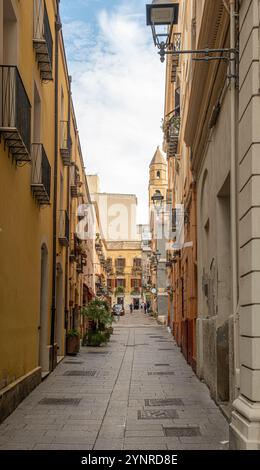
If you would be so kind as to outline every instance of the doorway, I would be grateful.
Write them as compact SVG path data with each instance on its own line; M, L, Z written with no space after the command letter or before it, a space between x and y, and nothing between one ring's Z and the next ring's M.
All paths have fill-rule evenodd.
M64 344L65 332L64 325L63 302L63 273L62 268L59 263L57 266L57 273L56 284L57 288L56 295L56 330L55 341L57 344L57 351L58 359L65 354L63 354L64 348Z
M49 371L49 360L47 347L48 339L48 252L47 248L44 243L41 248L41 272L40 295L40 312L39 335L39 357L38 361L39 365L42 369L43 373Z
M218 288L217 292L218 298L217 333L216 337L217 365L217 399L222 402L228 402L230 393L230 379L229 375L230 367L230 343L229 318L232 312L231 305L231 226L230 222L231 218L230 201L230 177L229 174L218 194L217 203L217 238L218 260Z

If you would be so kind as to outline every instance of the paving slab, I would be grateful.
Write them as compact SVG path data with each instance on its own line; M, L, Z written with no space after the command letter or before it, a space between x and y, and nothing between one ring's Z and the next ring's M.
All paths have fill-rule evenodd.
M92 450L122 449L131 450L156 450L207 449L216 450L227 449L228 445L220 443L228 440L228 424L220 410L213 401L205 384L201 383L187 363L173 339L164 326L158 325L154 319L140 311L125 315L114 327L114 333L109 344L101 348L91 348L83 347L76 358L66 357L58 366L53 373L40 384L0 426L0 449L49 450L67 450L72 449ZM186 428L192 426L200 430L197 436L187 436ZM183 437L174 428L184 428ZM171 428L166 435L165 428Z

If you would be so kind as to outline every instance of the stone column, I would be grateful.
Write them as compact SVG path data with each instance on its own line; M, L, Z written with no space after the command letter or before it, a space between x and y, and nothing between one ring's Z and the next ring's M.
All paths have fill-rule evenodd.
M234 401L230 431L230 449L260 449L260 94L259 42L260 38L259 26L260 14L260 0L241 0L240 5L240 25L239 118L239 143L238 147L239 159L239 225L240 295L240 373L240 396Z

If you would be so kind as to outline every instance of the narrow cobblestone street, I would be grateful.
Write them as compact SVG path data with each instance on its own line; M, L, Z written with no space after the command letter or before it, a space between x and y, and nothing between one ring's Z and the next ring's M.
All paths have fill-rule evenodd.
M143 449L168 450L189 449L227 449L228 431L228 424L210 397L207 387L199 381L185 361L166 328L157 324L154 319L145 317L141 311L121 318L114 328L114 334L109 344L103 348L82 348L78 357L66 357L53 373L32 393L25 399L15 411L0 427L0 449L33 449L38 450L51 449L103 449Z

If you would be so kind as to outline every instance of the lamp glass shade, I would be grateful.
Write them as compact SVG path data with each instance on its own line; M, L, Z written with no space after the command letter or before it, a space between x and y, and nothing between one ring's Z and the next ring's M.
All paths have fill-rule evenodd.
M163 195L160 193L156 193L153 197L152 195L152 200L155 207L160 208L164 199Z
M155 0L151 5L146 5L147 17L147 25L152 25L156 26L177 24L178 20L179 4L175 3L166 2L159 0Z

